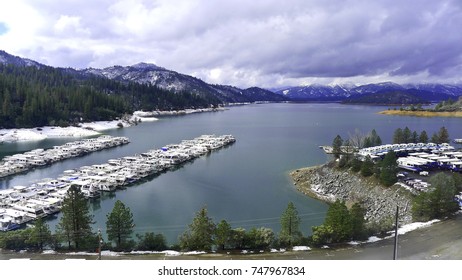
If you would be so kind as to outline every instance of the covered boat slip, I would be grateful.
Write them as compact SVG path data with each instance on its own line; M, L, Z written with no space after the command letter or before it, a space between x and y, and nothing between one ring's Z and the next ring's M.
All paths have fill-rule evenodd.
M395 152L398 157L397 162L400 168L416 172L424 170L432 170L436 169L456 171L461 171L462 165L462 151L455 151L454 147L446 143L439 144L429 143L410 143L406 144L390 144L366 148L360 149L358 153L359 159L364 160L367 156L374 160L382 158L390 151Z
M96 138L91 138L70 142L60 146L54 146L53 148L45 150L43 149L36 149L20 154L16 154L4 157L0 162L0 178L12 175L26 171L36 167L42 166L70 158L84 155L96 151L114 147L129 143L129 139L126 137L114 137L106 135Z
M386 155L389 151L393 151L399 156L406 156L411 153L415 153L422 152L433 154L441 154L447 152L454 152L455 148L447 143L438 144L432 143L409 143L405 144L389 144L371 147L360 149L358 153L359 157L363 159L367 156L370 156L371 158L378 157L382 157Z
M16 186L10 189L0 190L0 211L2 224L1 231L11 230L40 217L44 217L59 212L67 191L73 186L79 188L86 198L96 199L100 197L102 192L110 192L127 187L145 178L154 178L148 177L196 158L214 150L224 147L235 142L235 138L231 135L216 136L212 135L203 135L192 140L186 140L176 145L168 145L161 148L132 156L127 156L117 159L110 159L107 163L81 167L74 170L66 170L56 179L50 178L34 183L29 186Z

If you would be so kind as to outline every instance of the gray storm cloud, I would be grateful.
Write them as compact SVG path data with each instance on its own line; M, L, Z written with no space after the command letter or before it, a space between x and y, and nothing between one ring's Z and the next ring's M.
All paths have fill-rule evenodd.
M188 74L193 74L210 82L233 84L239 86L275 86L290 83L308 82L317 79L332 81L337 79L350 80L381 77L399 81L422 79L426 81L460 81L459 74L462 63L462 34L459 30L462 25L462 7L459 1L433 1L419 0L399 1L305 1L240 1L90 1L72 1L66 2L47 0L39 4L32 1L27 1L47 22L37 35L40 39L26 47L18 47L18 52L30 54L32 59L41 58L53 66L72 67L107 67L115 64L128 65L142 61L155 63L161 66Z

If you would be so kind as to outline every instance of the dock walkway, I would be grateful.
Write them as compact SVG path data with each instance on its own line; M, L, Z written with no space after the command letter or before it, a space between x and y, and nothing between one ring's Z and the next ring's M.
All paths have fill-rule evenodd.
M47 165L70 158L86 155L92 152L110 148L126 144L130 142L128 137L115 137L106 135L95 138L83 139L81 140L70 142L60 146L55 146L49 149L36 149L21 154L17 154L6 156L0 161L0 178L6 177L30 170L37 167Z
M231 135L216 136L212 135L203 135L191 140L184 140L178 144L170 144L158 149L153 149L140 154L110 160L106 163L89 166L83 166L77 169L66 170L57 178L44 179L29 186L16 186L10 189L0 190L0 231L6 231L15 229L40 217L44 217L59 212L69 189L76 186L80 189L86 198L98 199L102 192L111 192L128 187L142 180L147 180L159 173L178 166L206 154L231 144L237 140Z

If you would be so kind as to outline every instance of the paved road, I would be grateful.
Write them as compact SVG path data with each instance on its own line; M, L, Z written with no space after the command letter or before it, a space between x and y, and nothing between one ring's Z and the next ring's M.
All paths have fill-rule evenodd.
M410 232L404 235L400 235L398 239L398 259L405 259L418 260L427 259L462 260L462 216L459 215L453 219L437 223L431 226ZM306 253L307 258L314 259L319 256L319 259L337 259L341 260L345 259L358 260L388 260L393 259L394 239L392 238L375 243L371 243L344 249L325 251L324 256L318 255L322 253L318 252L312 254Z

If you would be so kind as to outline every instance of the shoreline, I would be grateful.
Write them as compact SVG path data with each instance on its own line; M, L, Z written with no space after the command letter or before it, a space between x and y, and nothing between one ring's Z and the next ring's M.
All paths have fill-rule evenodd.
M123 128L129 127L135 125L140 122L151 122L158 121L160 117L175 116L206 112L213 112L227 110L224 108L207 108L205 109L189 109L174 111L135 111L130 117L118 120L108 121L99 121L80 123L76 126L61 127L57 126L50 126L30 128L22 128L0 129L0 144L5 143L12 143L34 141L39 141L51 138L72 138L91 137L100 135L107 130Z
M378 112L378 114L389 115L408 116L423 117L458 117L458 118L462 117L462 112L441 112L421 111L413 111L389 110L385 110L387 111L382 111Z
M406 237L402 242L407 242L406 246L407 250L405 259L462 259L462 253L458 252L462 249L462 240L459 233L462 228L461 219L462 221L462 209L453 215L442 220L433 220L426 222L412 222L411 215L408 220L400 214L398 232L399 236L405 235ZM394 230L388 230L385 235L379 238L376 236L369 236L368 240L359 242L353 241L343 243L340 249L325 250L327 256L320 259L382 259L383 255L382 248L388 247L393 250L393 240ZM298 191L305 195L327 203L333 202L337 197L329 193L323 192L327 189L320 186L313 186L309 180L301 180L307 178L299 175L304 174L311 174L315 173L322 176L327 176L321 171L327 171L323 168L332 168L328 163L320 165L305 167L290 171L289 175ZM354 193L353 199L345 200L346 204L350 205L358 200ZM392 197L393 205L401 204L397 201L393 201L396 197ZM365 252L361 257L357 252ZM377 201L384 199L381 197L377 197ZM341 183L335 186L344 187ZM365 187L363 192L368 192ZM365 250L370 250L368 255ZM395 191L399 192L399 186ZM404 246L400 244L400 250ZM408 210L410 215L410 204ZM387 192L389 195L393 192ZM361 181L365 181L364 177Z
M299 173L304 173L308 172L315 171L322 167L324 165L314 165L316 166L312 166L304 167L289 171L288 175L291 178L292 182L297 190L299 192L305 195L314 199L316 199L326 203L330 203L336 201L331 198L306 185L305 186L306 182L300 182L300 178L299 180L297 176Z
M397 205L400 209L399 219L401 225L412 224L411 204L412 206L411 194L407 191L397 186L385 188L372 179L361 177L344 170L338 170L329 165L329 162L321 165L306 167L290 171L289 174L297 190L303 194L318 200L328 203L333 203L337 199L344 200L348 208L355 203L360 203L366 212L365 215L366 223L380 225L389 226L394 217Z

